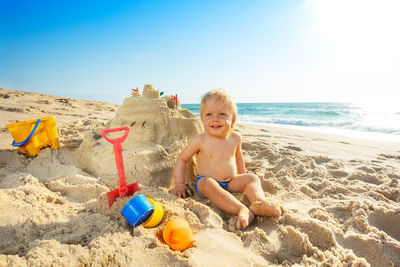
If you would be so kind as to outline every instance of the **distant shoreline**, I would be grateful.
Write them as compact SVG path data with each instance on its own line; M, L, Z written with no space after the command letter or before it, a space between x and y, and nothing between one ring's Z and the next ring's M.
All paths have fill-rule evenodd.
M281 128L302 130L321 133L326 133L357 138L394 142L400 142L400 128L394 126L400 124L400 112L367 108L356 104L348 104L340 102L289 102L287 103L238 103L238 116L237 121L243 123L247 123L264 126L283 127ZM198 116L200 112L200 104L182 104L182 107L188 109Z

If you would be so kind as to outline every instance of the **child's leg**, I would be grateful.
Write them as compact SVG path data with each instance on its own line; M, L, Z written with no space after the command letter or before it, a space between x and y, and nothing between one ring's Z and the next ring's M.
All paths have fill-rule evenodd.
M254 214L242 203L237 199L230 193L222 188L215 179L207 177L203 177L198 182L198 187L199 192L209 199L218 207L223 210L229 213L237 215L237 219L236 226L237 229L243 229L249 225L254 219Z
M230 182L228 190L232 192L244 192L246 196L249 200L251 204L249 209L257 215L266 216L281 216L281 210L272 205L267 201L263 190L261 184L259 177L254 174L249 173L245 174L236 175L232 181Z

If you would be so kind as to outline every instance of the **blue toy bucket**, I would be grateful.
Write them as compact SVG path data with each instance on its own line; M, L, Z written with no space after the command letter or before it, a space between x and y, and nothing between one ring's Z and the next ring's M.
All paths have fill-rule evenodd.
M131 226L135 227L139 225L150 217L154 211L154 209L150 202L149 202L143 194L139 194L133 198L123 207L121 211L121 215L126 219Z

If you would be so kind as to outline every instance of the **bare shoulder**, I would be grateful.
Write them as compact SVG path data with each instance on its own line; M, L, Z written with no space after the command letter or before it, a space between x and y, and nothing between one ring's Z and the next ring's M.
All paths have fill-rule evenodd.
M193 155L199 152L201 146L202 140L203 139L202 134L199 134L192 138L190 141L181 152L178 158L183 160L187 162Z
M199 149L201 145L204 141L206 137L204 133L200 134L199 134L193 137L190 141L188 145L190 147L196 148Z
M241 143L242 139L242 137L239 132L235 131L231 134L231 138L233 138L236 142Z
M206 135L205 133L202 133L197 135L192 138L191 143L197 144L201 144L202 141L203 143L204 139L205 141Z

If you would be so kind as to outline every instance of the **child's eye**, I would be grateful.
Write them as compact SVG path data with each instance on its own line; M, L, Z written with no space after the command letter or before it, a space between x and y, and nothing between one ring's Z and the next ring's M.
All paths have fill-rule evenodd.
M226 113L220 113L220 116L226 116Z
M211 113L206 113L206 116L211 116Z

